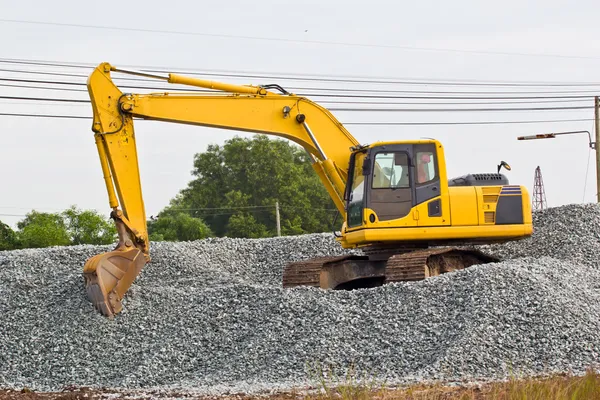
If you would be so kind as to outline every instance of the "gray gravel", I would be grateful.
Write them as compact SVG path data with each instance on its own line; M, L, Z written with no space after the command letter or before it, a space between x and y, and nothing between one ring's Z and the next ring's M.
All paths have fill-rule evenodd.
M580 372L600 359L600 270L596 254L600 254L600 209L597 205L571 206L550 209L535 215L535 233L532 239L484 248L508 259L503 262L479 266L414 283L402 283L366 290L339 293L312 288L280 289L282 267L290 261L343 252L330 233L258 240L216 239L184 243L152 243L153 262L147 266L124 300L124 311L111 321L96 313L86 298L80 273L86 258L113 246L81 246L0 252L0 387L58 390L67 385L138 389L179 389L205 393L246 392L287 388L315 382L308 369L333 365L341 375L350 364L378 379L387 379L388 384L430 380L455 381L501 379L511 373L534 374L570 371Z

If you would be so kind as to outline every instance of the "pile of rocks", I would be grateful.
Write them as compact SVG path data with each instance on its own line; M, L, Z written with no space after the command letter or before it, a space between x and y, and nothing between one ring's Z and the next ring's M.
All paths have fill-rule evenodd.
M580 372L600 359L600 270L596 256L600 251L600 208L595 205L573 205L536 212L534 237L509 244L480 247L506 259L499 263L482 265L413 283L396 283L377 288L351 291L326 291L314 288L281 289L281 272L288 261L346 253L329 233L255 240L221 238L185 243L152 243L152 260L129 291L122 312L111 321L98 314L87 300L81 275L82 266L89 257L113 246L78 246L0 252L0 387L57 390L67 385L120 388L154 388L188 390L205 393L244 392L290 388L315 383L314 370L332 367L342 375L350 365L372 378L387 379L388 384L437 379L446 381L498 379L513 373L536 374L560 371Z

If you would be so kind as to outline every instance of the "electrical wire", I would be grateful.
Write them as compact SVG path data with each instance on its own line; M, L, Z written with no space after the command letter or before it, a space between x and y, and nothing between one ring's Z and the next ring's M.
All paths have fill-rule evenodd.
M68 119L83 119L90 120L91 117L81 116L66 115L50 114L42 114L20 113L10 113L0 112L0 116L24 117L37 118L45 118Z
M523 124L546 123L579 122L589 121L593 119L580 118L582 119L569 119L547 120L532 120L510 121L471 121L433 122L369 122L365 121L357 122L342 122L342 125L356 125L375 126L379 125L396 126L419 126L452 125L484 125L507 124ZM79 119L84 119L88 120L92 117L67 115L47 114L13 113L0 112L0 116L26 117L37 118ZM144 119L134 118L134 120L145 121Z
M555 96L497 96L493 97L487 96L482 97L480 96L398 96L376 95L338 94L308 93L299 93L298 95L302 97L316 97L372 99L446 99L469 100L481 99L482 100L491 100L498 99L502 100L541 99L589 99L594 97L590 95L568 95L562 94ZM53 81L15 78L0 78L0 81L6 82L34 83L45 84L79 86L86 86L86 83L74 82ZM199 89L193 92L185 91L191 94L196 93L210 93L216 95L227 95L227 93ZM130 88L134 88L161 91L170 91L166 88L162 89L147 87L140 87L123 85L121 89ZM408 93L421 93L425 94L432 93L453 93L453 92L414 92L408 91ZM477 94L477 92L454 92L456 94L467 94L472 93ZM481 92L480 94L495 94L492 92ZM495 93L502 94L500 91Z
M476 102L472 101L463 102L459 101L447 102L441 102L437 101L428 103L415 101L409 102L380 101L336 100L329 100L325 99L319 102L322 104L362 104L385 105L485 105L508 104L539 104L562 103L575 103L588 102L594 96L583 96L572 99L563 99L559 98L555 100L551 97L538 100L494 101L480 101ZM67 88L59 88L48 86L38 86L4 83L0 83L0 87L7 87L27 89L52 90L67 92L84 93L88 93L87 89ZM426 98L417 98L421 100L438 100L435 98L424 97ZM144 87L143 89L150 89L159 92L163 92L158 88L148 88ZM167 91L173 92L186 90L174 88ZM121 86L121 88L132 88L125 86ZM467 96L465 99L469 99Z
M63 91L76 92L83 92L87 93L88 91L84 89L66 88L43 87L27 85L13 84L0 83L0 87L8 87L19 88L30 89L51 90Z
M251 206L229 207L202 208L194 209L181 209L173 208L165 210L168 215L168 211L187 211L212 210L229 209L235 211L201 213L199 216L197 212L192 213L197 217L204 218L208 217L232 215L242 210L245 212L251 213L274 212L275 208L275 204L270 206ZM26 217L28 214L10 214L0 213L0 216L9 217ZM291 206L280 205L280 209L304 210L304 208ZM339 211L336 209L314 208L310 209L314 211L337 212ZM37 210L43 208L32 208L32 210ZM57 209L52 209L56 211L61 211ZM9 207L0 207L1 208L11 208Z
M90 100L71 99L63 98L50 98L36 97L14 96L1 96L0 94L0 99L11 100L16 100L39 101L61 102L76 103L90 103Z
M563 106L559 107L532 107L494 108L422 108L366 108L334 107L330 107L329 110L334 111L367 112L454 112L488 112L525 111L546 111L569 110L574 110L593 109L593 106ZM79 99L34 97L18 96L0 96L0 99L11 100L41 101L50 102L81 103L91 103L91 101Z
M362 89L318 88L289 88L291 90L324 91L377 93L390 93L413 94L429 94L438 95L443 94L466 95L504 95L511 94L516 95L533 94L537 95L542 94L550 95L555 94L559 97L565 95L569 95L582 94L586 93L591 94L600 92L600 88L593 90L550 91L511 91L513 92L499 91L494 92L488 91L434 91L412 90L394 90ZM0 81L62 85L87 86L84 82L55 81L18 78L0 78ZM120 85L125 88L149 89L165 91L174 90L181 90L183 89L161 87L160 89L154 87L127 85ZM200 92L217 93L213 90L201 89L195 89L196 92ZM303 94L306 96L325 96L321 93L316 94ZM348 97L345 95L324 95L328 97ZM395 96L380 96L383 98L395 98ZM155 80L146 80L147 83L156 82ZM364 97L361 95L354 95L351 97Z
M340 100L329 100L325 99L319 102L322 104L338 104L393 105L492 105L515 104L541 104L564 103L575 103L588 102L594 96L583 96L583 98L567 99L560 99L552 100L552 98L539 100L493 101L471 101L463 102L459 101L447 102L442 102L438 101L432 102L421 102L415 101L410 102L399 101L380 101ZM24 89L54 90L66 92L83 93L88 93L87 89L65 88L59 88L48 86L38 86L4 83L0 83L0 87L8 87ZM153 90L157 92L164 92L157 88L143 88ZM168 90L171 91L184 91L184 89L175 89ZM424 98L421 100L427 100L431 98ZM126 86L121 86L121 88L126 88Z
M358 107L338 106L327 106L331 111L366 112L497 112L580 110L590 109L594 106L569 105L534 107L493 107L471 108L433 108L432 105L460 105L460 102L437 103L433 100L484 100L479 102L461 102L466 105L470 104L477 105L523 104L583 102L593 97L584 95L566 94L575 92L526 92L522 91L502 92L424 91L410 91L379 89L318 88L306 88L316 91L336 90L343 93L306 93L301 96L322 97L321 103L356 105ZM69 82L62 80L49 80L14 78L0 78L1 86L28 89L60 90L68 92L87 92L87 89L77 89L87 85L83 82ZM557 120L483 121L413 122L371 122L365 121L347 122L346 125L483 125L494 124L549 123L583 121L580 119L561 119ZM0 96L0 100L17 100L48 103L67 103L90 104L89 100L59 97L23 96ZM50 118L84 119L89 117L68 114L58 115L24 113L5 113L0 114L4 116ZM87 75L41 71L28 71L20 69L4 69L4 72L15 73L34 73L39 75L73 77L83 78ZM408 93L431 94L452 94L461 96L401 96L349 94L361 90L365 93ZM152 90L184 90L176 88L157 88L146 86L121 86L125 88L134 88ZM488 95L525 94L529 93L537 96L501 96L491 97ZM412 102L396 102L391 100L407 99L425 101L430 103ZM403 104L425 107L421 108L412 107L398 108L393 106ZM540 93L544 94L557 93L557 96L539 96ZM378 104L393 107L364 107ZM195 92L216 93L210 90L197 90ZM470 94L483 94L489 96L466 96ZM152 80L137 79L137 81L156 82ZM57 85L65 85L69 88L53 87ZM489 100L510 100L502 102L494 102ZM370 99L379 100L389 101L370 101ZM29 84L44 85L35 86Z
M343 92L388 93L406 93L407 91L386 89L357 89L343 88L321 87L289 87L288 89L293 91L300 90L328 91ZM24 75L28 74L48 76L57 76L75 78L83 78L87 79L88 75L82 74L60 73L55 72L39 71L21 70L0 68L0 72L5 72ZM131 81L147 83L156 83L156 79L142 78L134 78L116 77L116 76L112 78L116 80ZM461 92L443 92L421 91L408 91L411 93L463 93ZM536 91L534 92L511 92L514 93L555 93L555 91L549 92L544 92ZM586 91L584 92L596 92L600 91L600 84L587 86L599 86L598 89ZM154 87L147 87L125 86L130 87L148 89L154 89ZM559 93L564 93L581 92L580 90L574 91L568 91L556 92ZM509 92L503 91L505 92L490 92L493 93L500 93L504 94ZM466 93L487 93L485 92L463 92ZM47 81L35 81L41 83L50 83ZM63 82L53 81L56 84ZM171 90L162 88L158 90ZM80 84L85 85L85 83L81 83Z
M181 69L165 67L130 65L121 65L122 68L141 68L149 72L170 73L168 72L186 73L192 75L196 75L267 79L294 80L323 81L348 83L407 84L440 85L497 86L598 86L600 83L595 82L514 82L502 81L494 82L473 80L443 79L402 78L388 77L375 77L348 75L331 75L295 73L291 76L287 73L274 72L264 73L224 70L196 70L188 68ZM89 70L94 68L98 65L87 63L23 59L0 58L0 63L43 66L84 69Z
M553 58L599 60L600 57L589 56L554 54L536 53L507 52L484 50L470 50L446 48L421 47L384 44L341 42L317 40L309 40L293 39L277 37L267 37L200 32L183 31L137 28L118 26L94 25L25 20L13 19L0 19L0 22L9 23L24 24L45 25L77 28L94 29L166 34L197 36L217 38L234 39L288 43L313 44L321 45L369 48L379 48L409 51L434 52L442 52L457 53L479 55L492 55Z
M579 122L583 122L593 120L591 119L580 118L582 119L569 119L547 120L533 120L511 121L473 121L451 122L344 122L343 125L354 125L377 126L425 126L448 125L491 125L514 124L524 124L547 123Z

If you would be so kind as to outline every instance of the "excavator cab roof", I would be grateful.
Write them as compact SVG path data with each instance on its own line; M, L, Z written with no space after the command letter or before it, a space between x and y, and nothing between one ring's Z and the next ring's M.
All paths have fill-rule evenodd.
M438 146L442 146L441 142L435 139L415 139L411 140L391 141L380 141L372 143L367 147L372 148L393 145L399 145L422 144L435 144Z

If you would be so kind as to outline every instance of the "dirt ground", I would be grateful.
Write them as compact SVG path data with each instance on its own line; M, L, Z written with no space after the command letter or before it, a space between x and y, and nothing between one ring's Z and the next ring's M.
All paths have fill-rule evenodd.
M179 399L223 400L332 400L329 396L325 395L298 393L284 393L250 396L242 394L219 396L200 396L191 394L174 392L133 392L84 388L67 388L60 392L35 392L27 390L0 390L0 400L77 400L81 399L90 400L94 399L129 400L158 399L162 400ZM405 390L386 390L382 392L368 394L364 392L360 393L353 393L349 396L338 396L343 400L361 400L374 399L389 400L422 399L448 400L455 399L486 399L485 394L486 390L475 388L470 389L457 387L453 388L438 387L434 389L424 388L411 388L409 392Z
M393 388L385 387L371 392L367 386L338 386L334 392L328 385L324 391L308 393L295 391L282 393L258 395L235 394L220 396L203 396L173 391L122 391L107 389L94 389L83 387L68 387L59 392L34 392L26 389L18 390L0 389L0 400L75 400L82 399L139 400L146 399L169 400L181 399L218 400L459 400L497 400L530 399L575 400L600 400L600 372L591 370L583 376L574 376L562 374L551 377L472 384L468 386L445 386L440 384L432 386L418 385L401 388Z

